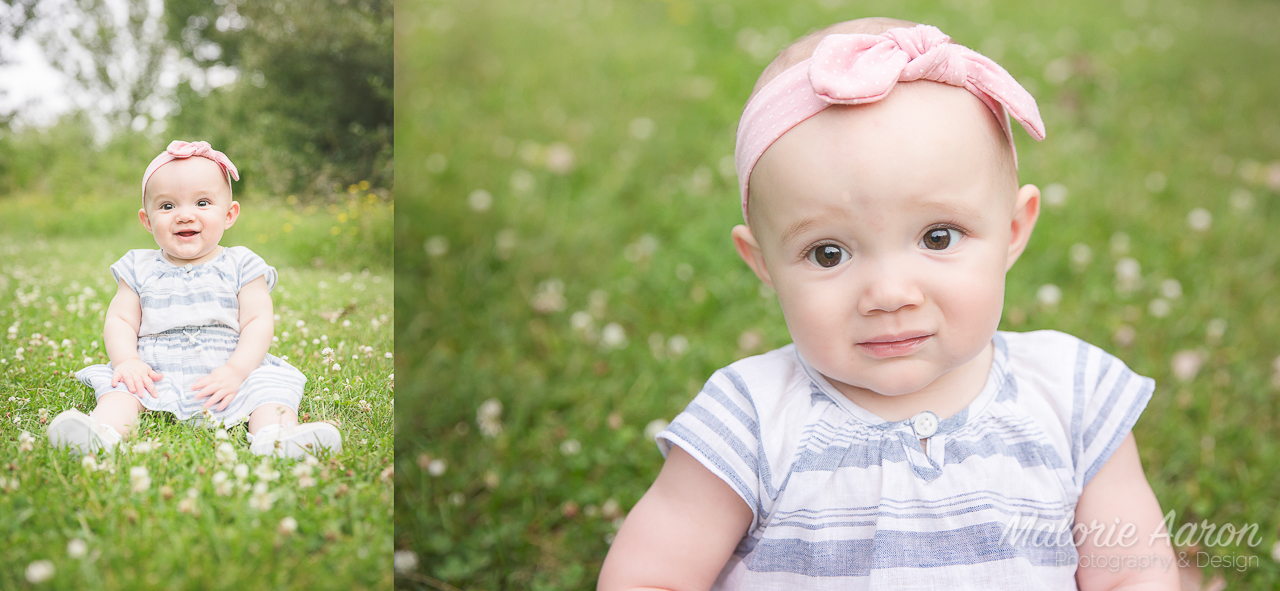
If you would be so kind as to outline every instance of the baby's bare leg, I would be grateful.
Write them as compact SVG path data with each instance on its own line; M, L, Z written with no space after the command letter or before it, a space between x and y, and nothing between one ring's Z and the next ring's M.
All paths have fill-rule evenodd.
M298 422L296 411L284 405L271 403L256 408L251 414L247 429L249 433L254 434L262 427L271 424L279 424L283 427L297 426Z
M89 416L100 423L111 427L123 436L128 434L136 424L138 416L144 409L136 396L125 392L109 392L99 398L96 406Z

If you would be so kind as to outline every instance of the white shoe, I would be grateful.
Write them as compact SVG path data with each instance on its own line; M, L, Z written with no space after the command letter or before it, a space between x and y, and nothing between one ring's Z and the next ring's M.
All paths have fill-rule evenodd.
M79 410L69 409L59 414L50 422L47 432L50 443L55 447L71 448L73 455L91 454L98 451L109 452L122 440L122 436L111 427L100 423Z
M328 450L332 455L341 452L342 440L340 432L334 425L324 422L312 422L284 428L277 424L268 425L261 428L256 435L248 434L251 453L262 456L270 455L299 459L309 455L314 455L321 450Z

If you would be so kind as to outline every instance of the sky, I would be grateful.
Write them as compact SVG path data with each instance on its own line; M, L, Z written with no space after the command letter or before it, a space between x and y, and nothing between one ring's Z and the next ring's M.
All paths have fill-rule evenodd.
M73 108L73 102L69 96L65 77L49 65L36 41L28 37L15 43L11 40L0 40L0 54L7 56L14 62L0 67L0 88L5 92L0 97L0 112L7 112L28 101L35 101L20 113L16 122L19 127L47 127L56 122L57 117Z

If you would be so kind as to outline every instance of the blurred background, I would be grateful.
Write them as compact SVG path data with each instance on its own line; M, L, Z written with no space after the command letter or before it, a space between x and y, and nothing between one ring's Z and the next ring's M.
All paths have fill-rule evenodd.
M229 242L250 245L275 263L334 265L358 269L372 265L390 268L393 164L392 2L379 0L256 3L231 0L5 0L0 5L0 231L13 235L102 237L126 230L139 247L154 247L147 234L135 231L140 177L148 162L174 139L208 141L235 161L243 179L234 188L242 206L268 215L246 216L228 235Z
M1184 533L1178 550L1190 552L1189 588L1273 588L1279 583L1280 445L1275 439L1280 382L1279 243L1272 236L1280 217L1280 69L1280 3L1251 0L1088 0L1050 3L1003 0L801 0L786 3L673 0L529 0L474 3L432 1L401 5L396 16L396 136L400 165L396 230L396 328L398 372L396 526L398 585L415 589L590 589L620 520L650 485L663 462L651 436L685 406L715 369L790 342L778 306L734 253L728 233L740 220L732 156L737 117L759 72L784 44L813 29L859 16L886 15L932 24L1001 63L1038 98L1049 136L1040 144L1017 131L1022 180L1042 187L1045 208L1026 254L1008 275L1004 330L1058 329L1100 345L1158 383L1157 393L1135 429L1147 475L1174 524L1256 525L1254 543L1218 544ZM1199 558L1218 557L1219 566L1196 569Z

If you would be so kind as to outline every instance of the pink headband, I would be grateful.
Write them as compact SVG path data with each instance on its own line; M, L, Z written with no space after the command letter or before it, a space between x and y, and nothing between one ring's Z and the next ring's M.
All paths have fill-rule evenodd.
M238 170L225 154L211 148L210 144L204 141L190 142L175 140L168 145L166 151L156 156L146 169L142 182L142 187L145 195L145 188L150 177L160 168L166 164L175 160L193 157L201 157L206 158L219 165L226 176L229 187L232 178L239 180Z
M929 80L966 88L981 100L995 115L1013 148L1012 134L1006 111L1036 140L1045 138L1044 126L1034 99L1007 71L993 61L968 48L951 42L949 37L933 26L918 25L910 28L893 28L879 35L855 34L833 34L822 38L811 57L791 67L766 84L746 105L738 127L735 156L744 220L747 216L748 186L751 171L767 148L790 129L832 105L872 103L885 98L899 81Z

